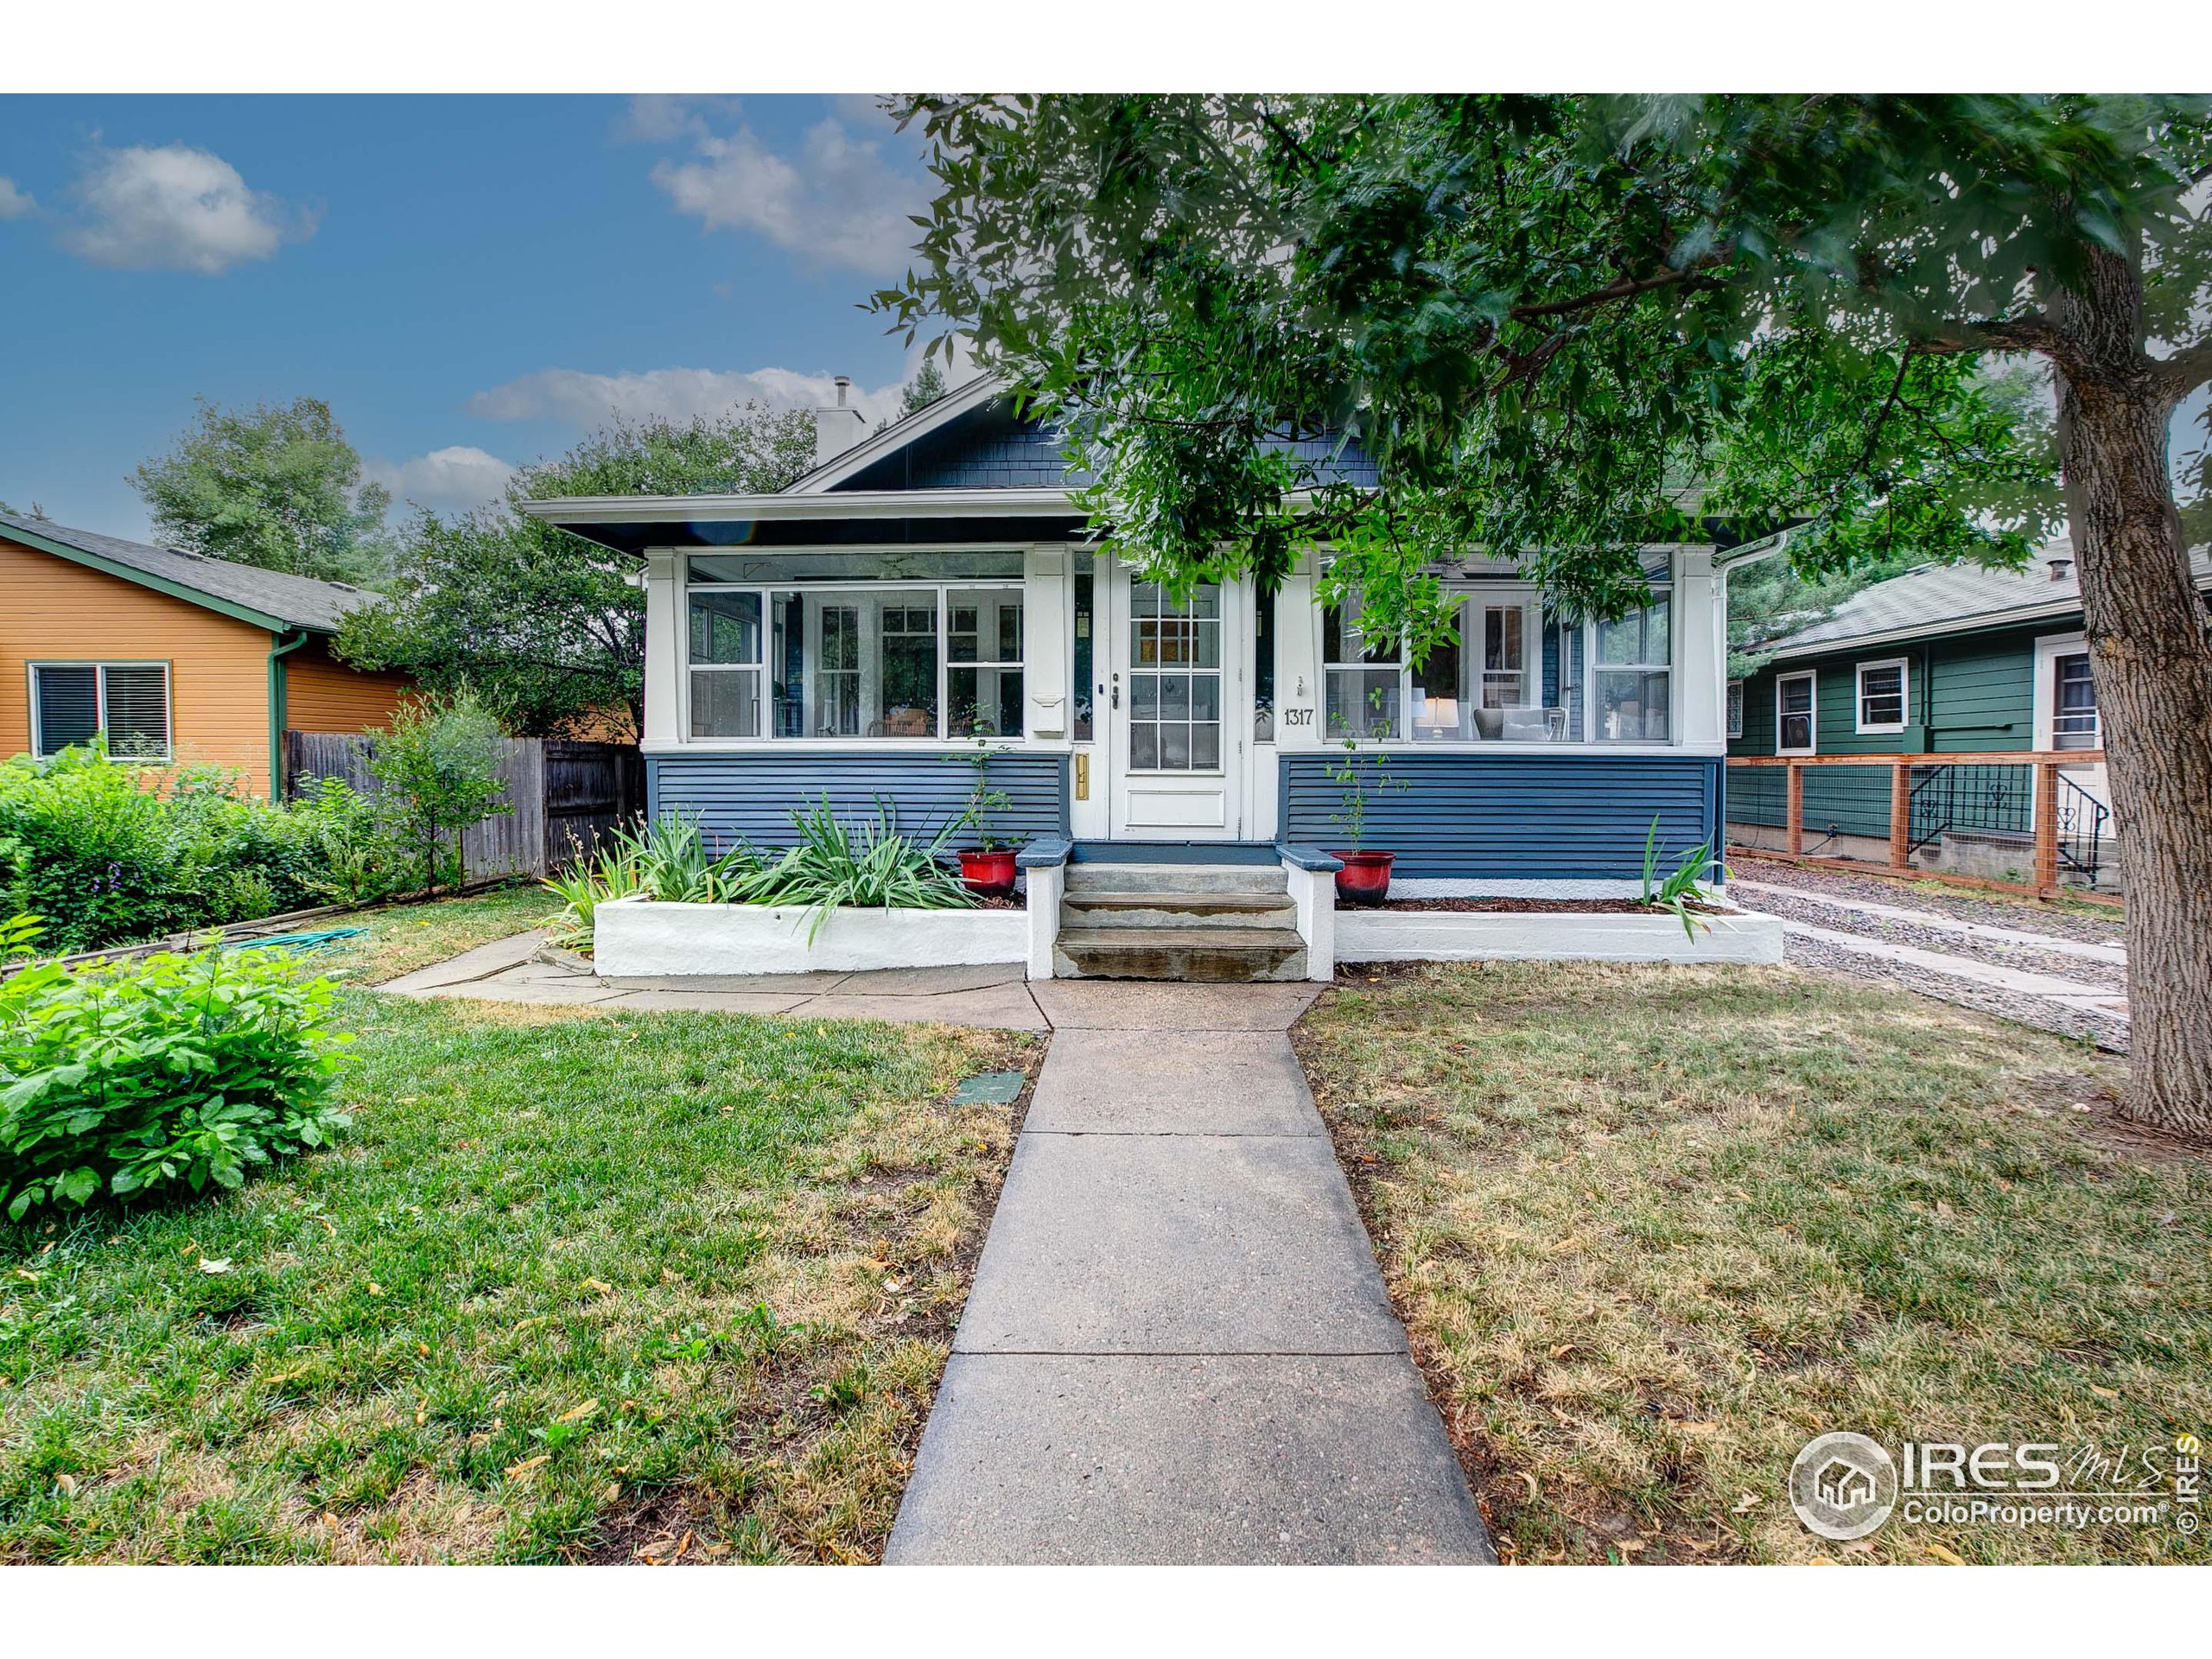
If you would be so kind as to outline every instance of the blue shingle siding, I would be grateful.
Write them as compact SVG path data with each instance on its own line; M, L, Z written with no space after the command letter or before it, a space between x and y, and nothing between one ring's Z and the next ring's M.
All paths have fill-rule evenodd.
M1412 879L1635 879L1641 874L1646 834L1656 813L1666 868L1700 842L1711 842L1719 820L1721 762L1713 757L1626 755L1616 758L1560 759L1538 755L1415 754L1395 752L1386 775L1406 783L1370 800L1365 844L1396 854L1395 874ZM1283 840L1333 849L1344 845L1344 831L1332 817L1341 811L1342 789L1325 774L1340 757L1298 756L1282 758Z
M1058 431L1036 422L1015 421L1010 400L1000 400L968 414L899 448L833 486L832 493L851 491L961 488L1021 488L1080 486L1092 481L1088 473L1068 474ZM1328 465L1336 439L1320 437L1277 441L1268 447L1286 448L1300 461L1319 466L1324 474L1367 486L1376 482L1374 464L1354 444Z
M904 752L647 757L649 811L696 818L719 850L742 838L758 845L789 845L795 838L790 818L794 810L811 810L825 796L837 818L853 823L874 818L880 799L893 805L900 829L927 839L958 815L965 805L974 777L969 766L931 755ZM1012 754L995 760L989 781L1014 802L993 818L994 831L1002 838L1022 839L1069 834L1067 760L1058 754Z

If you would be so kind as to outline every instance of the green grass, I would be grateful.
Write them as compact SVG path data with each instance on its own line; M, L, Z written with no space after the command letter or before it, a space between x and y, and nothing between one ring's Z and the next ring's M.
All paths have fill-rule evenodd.
M2130 1132L2108 1116L2117 1065L2065 1041L1899 994L1793 971L1577 966L1433 967L1332 993L1308 1016L1297 1038L1427 1373L1509 1558L1524 1560L2205 1560L2203 1535L2127 1526L2075 1532L1907 1524L1901 1516L1858 1545L1825 1544L1798 1525L1783 1493L1789 1461L1815 1433L1855 1427L1884 1440L2094 1441L2104 1448L2164 1446L2212 1424L2212 1160Z
M401 1001L351 989L342 1011L357 1033L344 1093L357 1125L336 1147L211 1201L0 1230L0 1560L261 1561L592 1559L865 1560L880 1550L1011 1141L1007 1109L944 1105L959 1077L1027 1060L1026 1039L918 1028ZM323 963L378 979L527 925L547 909L543 893L513 892L371 913L371 938Z

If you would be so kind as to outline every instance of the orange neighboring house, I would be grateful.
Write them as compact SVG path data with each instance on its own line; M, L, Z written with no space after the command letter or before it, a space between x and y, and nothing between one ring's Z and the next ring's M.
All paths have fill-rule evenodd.
M334 658L330 644L346 613L378 597L366 590L67 528L40 519L0 514L0 757L28 751L42 757L104 731L115 754L236 768L253 793L266 796L281 773L285 729L353 733L382 727L410 683L403 675L357 671Z

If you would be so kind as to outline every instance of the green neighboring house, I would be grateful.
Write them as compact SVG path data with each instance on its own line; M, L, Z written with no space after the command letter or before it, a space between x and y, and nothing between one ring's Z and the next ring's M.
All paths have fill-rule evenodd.
M1773 643L1759 671L1727 686L1726 724L1731 757L1940 754L1973 752L2099 750L2103 739L2082 630L2078 581L2070 547L2059 543L2020 572L1992 571L1977 566L1923 566L1861 591L1825 619ZM1931 867L2009 880L2024 876L2032 849L2034 772L2031 766L1931 762L1911 768L1910 837L1914 858ZM1805 853L1888 861L1890 770L1830 766L1803 768L1802 836ZM2104 767L2089 764L2060 774L2061 879L2082 885L2116 886ZM1786 769L1732 767L1726 805L1732 842L1782 849ZM2191 565L2200 589L2212 594L2212 557L2199 550Z

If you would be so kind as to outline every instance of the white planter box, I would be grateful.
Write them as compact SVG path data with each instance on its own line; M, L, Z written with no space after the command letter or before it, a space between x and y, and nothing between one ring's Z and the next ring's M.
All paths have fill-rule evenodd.
M628 898L600 905L594 913L594 967L602 977L729 976L1027 963L1031 955L1031 916L1021 910L836 909L809 943L812 913L805 907L682 904Z
M1458 912L1397 912L1339 908L1335 914L1335 957L1338 962L1510 960L1772 963L1783 960L1783 934L1780 918L1738 912L1702 917L1711 928L1688 938L1680 921L1668 915Z

